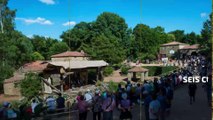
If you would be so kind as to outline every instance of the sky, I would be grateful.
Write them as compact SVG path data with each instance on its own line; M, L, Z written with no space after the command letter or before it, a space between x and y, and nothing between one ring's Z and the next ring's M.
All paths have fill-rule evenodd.
M34 35L38 35L60 39L60 35L65 31L72 27L76 24L83 21L86 22L91 22L96 20L97 16L104 12L112 12L117 14L125 19L127 24L128 24L129 28L134 28L137 24L142 23L150 26L151 27L162 26L165 30L167 32L179 29L185 31L185 33L194 32L199 34L202 28L203 22L207 20L211 11L211 0L9 0L9 5L10 9L17 9L15 21L16 25L16 29L20 31L27 36L30 37Z

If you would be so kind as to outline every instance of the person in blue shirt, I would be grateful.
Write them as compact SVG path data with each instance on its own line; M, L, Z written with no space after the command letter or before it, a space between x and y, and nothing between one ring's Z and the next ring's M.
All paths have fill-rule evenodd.
M143 95L145 99L144 100L144 104L145 116L146 120L150 120L149 117L149 105L152 100L152 98L151 94L149 94L146 90L145 92L144 90Z
M57 108L60 109L58 112L63 112L65 110L63 110L65 107L65 99L63 98L61 93L59 93L59 95L57 99L56 100L57 104Z

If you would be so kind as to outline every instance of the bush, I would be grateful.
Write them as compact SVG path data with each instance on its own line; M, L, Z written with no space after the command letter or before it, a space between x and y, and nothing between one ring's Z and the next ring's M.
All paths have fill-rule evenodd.
M126 65L125 65L121 67L121 73L125 75L127 74L129 69L130 69L130 67Z
M108 87L109 91L114 93L115 92L117 91L118 87L118 83L111 81L110 80Z
M106 66L103 72L104 76L108 76L112 74L114 70L111 66L107 66L107 68Z
M29 99L35 96L38 96L40 92L42 89L41 84L41 80L39 76L35 73L28 73L27 75L26 73L24 80L22 80L20 84L21 90L21 94L27 98Z
M143 68L149 69L149 76L158 76L164 74L166 74L178 68L174 66L164 66L166 67L160 66L147 66Z
M114 63L113 68L116 70L120 69L122 65L120 64L115 64Z

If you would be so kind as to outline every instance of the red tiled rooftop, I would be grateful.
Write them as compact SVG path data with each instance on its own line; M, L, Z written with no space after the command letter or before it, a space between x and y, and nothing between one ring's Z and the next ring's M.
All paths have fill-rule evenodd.
M33 62L24 64L21 68L20 66L20 69L15 72L13 76L7 79L5 79L4 83L9 83L21 81L23 78L24 80L25 74L25 73L30 72L39 72L39 73L41 72L47 67L48 63L43 61L37 61Z
M51 56L52 58L63 57L84 57L89 56L83 52L79 52L75 51L71 52L73 51L66 51L68 52L59 53L61 54L56 54Z
M33 62L25 64L21 67L21 71L24 72L41 72L47 67L48 63L43 61L37 61Z
M160 46L166 46L175 45L186 44L184 43L179 42L175 41L172 41L174 42L165 43L167 44L163 44Z
M23 75L25 74L15 73L13 77L9 78L4 80L4 83L12 83L20 81L24 79L25 75Z

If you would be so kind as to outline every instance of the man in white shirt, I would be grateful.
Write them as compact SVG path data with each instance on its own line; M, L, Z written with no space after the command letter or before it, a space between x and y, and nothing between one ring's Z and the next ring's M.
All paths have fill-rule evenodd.
M87 91L84 96L85 97L85 101L89 104L92 102L92 98L93 96L91 92L89 91L91 90L87 90Z
M32 111L34 114L34 110L35 108L38 104L34 98L31 104Z

